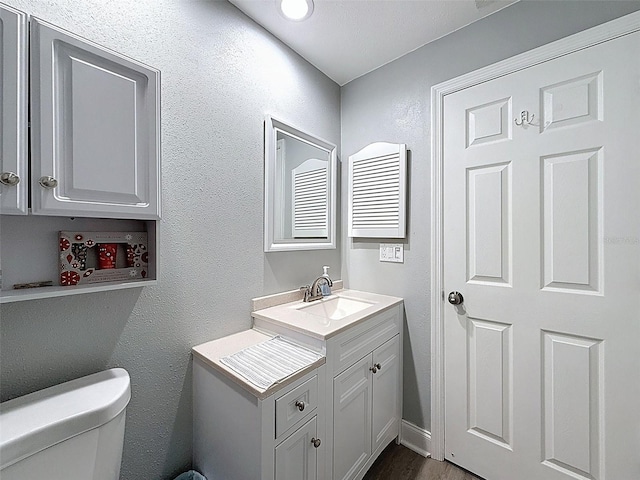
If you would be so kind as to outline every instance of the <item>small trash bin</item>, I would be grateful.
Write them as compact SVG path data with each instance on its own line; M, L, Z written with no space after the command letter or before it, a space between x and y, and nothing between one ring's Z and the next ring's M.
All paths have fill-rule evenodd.
M173 480L207 480L204 476L197 472L192 470L189 471L181 474Z

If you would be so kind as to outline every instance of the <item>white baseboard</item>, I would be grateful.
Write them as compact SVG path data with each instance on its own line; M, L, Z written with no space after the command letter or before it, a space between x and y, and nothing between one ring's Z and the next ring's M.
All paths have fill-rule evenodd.
M401 423L401 439L400 443L415 452L425 457L430 457L431 443L431 433L403 419Z

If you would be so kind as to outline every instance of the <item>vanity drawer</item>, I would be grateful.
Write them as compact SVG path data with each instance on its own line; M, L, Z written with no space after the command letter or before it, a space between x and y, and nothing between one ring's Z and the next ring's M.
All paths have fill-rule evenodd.
M299 421L315 410L318 404L318 379L316 374L313 377L281 396L275 401L276 419L276 439Z
M331 345L327 347L328 351L327 358L332 358L332 369L335 376L365 356L400 332L402 315L402 306L398 305L380 313L364 322L360 325L332 339Z

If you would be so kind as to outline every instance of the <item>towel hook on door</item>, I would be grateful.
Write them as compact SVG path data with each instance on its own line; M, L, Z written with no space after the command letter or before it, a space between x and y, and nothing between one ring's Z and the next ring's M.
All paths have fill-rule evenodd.
M530 114L528 111L524 110L525 111L522 111L519 118L514 119L515 124L518 126L534 125L533 123L535 115L534 114Z

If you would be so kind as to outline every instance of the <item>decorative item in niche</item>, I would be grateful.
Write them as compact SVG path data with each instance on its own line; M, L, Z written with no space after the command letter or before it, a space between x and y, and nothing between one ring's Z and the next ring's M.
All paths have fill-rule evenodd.
M368 145L348 158L348 237L385 238L404 238L406 234L406 177L407 149L406 144L379 142Z
M148 270L148 245L146 232L70 232L60 231L59 236L60 262L60 286L68 286L108 282L120 282L147 278Z

